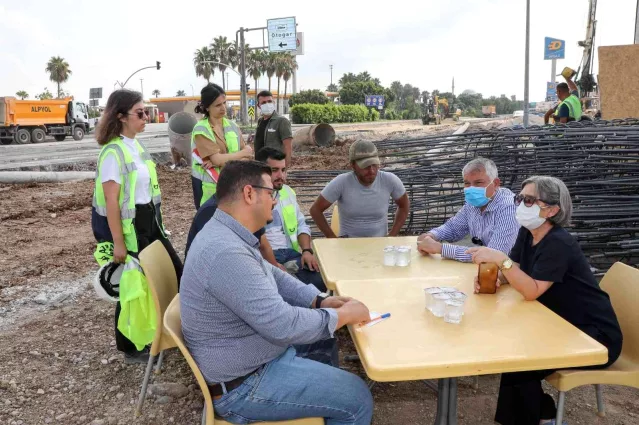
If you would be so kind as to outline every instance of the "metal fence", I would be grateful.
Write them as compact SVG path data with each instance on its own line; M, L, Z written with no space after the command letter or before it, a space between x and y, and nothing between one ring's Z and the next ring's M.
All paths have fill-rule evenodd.
M402 231L407 234L419 234L443 223L463 205L463 183L461 170L468 161L479 156L490 158L497 164L502 185L518 193L524 179L534 175L549 175L562 179L570 191L573 201L573 218L569 230L577 239L597 274L603 274L615 260L639 267L639 120L617 120L570 124L561 126L502 129L452 136L433 136L383 140L376 142L387 171L392 171L404 181L411 203L411 212ZM345 170L290 172L289 179L297 189L298 197L301 201L312 202L327 182ZM392 202L389 214L391 221L395 208ZM309 218L314 234L318 236L317 229Z

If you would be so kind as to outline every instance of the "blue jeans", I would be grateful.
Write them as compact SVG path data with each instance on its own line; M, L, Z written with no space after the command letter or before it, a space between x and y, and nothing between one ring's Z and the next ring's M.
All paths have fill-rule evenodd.
M285 249L279 249L273 251L276 259L278 263L283 264L290 261L295 261L299 269L295 276L301 281L307 284L312 284L319 290L326 293L327 289L321 275L321 273L302 268L301 261L302 254L293 249L287 248Z
M239 387L225 394L219 399L214 401L216 414L229 422L236 424L247 424L260 421L280 421L311 417L324 417L327 425L370 425L374 408L372 396L365 382L357 376L343 370L297 356L294 348L290 347L287 351L261 368L244 381Z

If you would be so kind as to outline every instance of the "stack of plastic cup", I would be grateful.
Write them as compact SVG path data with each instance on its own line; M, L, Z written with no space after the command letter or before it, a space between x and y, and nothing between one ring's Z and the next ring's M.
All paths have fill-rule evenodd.
M461 317L464 313L464 306L467 295L462 292L450 287L430 287L424 289L425 295L426 308L436 317L444 317L445 321L449 323L453 323L457 324L461 322Z
M394 246L387 246L384 248L383 265L386 266L395 266L397 261L397 254Z

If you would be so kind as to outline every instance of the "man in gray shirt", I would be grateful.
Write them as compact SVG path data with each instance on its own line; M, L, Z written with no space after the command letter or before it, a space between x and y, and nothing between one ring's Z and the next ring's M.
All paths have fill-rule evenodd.
M353 171L337 176L324 188L311 208L310 213L318 228L327 238L344 237L374 237L397 236L406 220L410 209L409 200L403 184L399 178L392 173L379 170L380 163L376 146L370 141L356 141L350 146L349 157ZM339 235L335 235L324 216L324 212L330 206L337 201L340 226ZM392 198L398 207L395 215L395 219L390 232L388 230L388 220L389 198Z
M335 331L346 324L356 324L370 320L369 310L362 303L346 297L328 297L311 285L306 285L265 261L260 254L258 240L253 234L271 220L277 194L273 187L268 165L253 161L231 161L226 164L218 180L217 190L218 208L213 217L196 236L189 251L181 284L181 315L183 332L186 343L207 382L213 396L216 414L229 421L239 423L247 418L253 421L277 421L308 417L325 417L328 423L369 425L372 417L372 397L365 383L358 377L340 369L298 356L293 344L310 344L333 337Z

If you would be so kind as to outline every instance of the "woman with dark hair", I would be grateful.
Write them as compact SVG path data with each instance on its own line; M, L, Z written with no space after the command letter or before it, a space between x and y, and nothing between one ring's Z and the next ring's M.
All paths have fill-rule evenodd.
M232 121L226 118L226 94L220 86L210 83L201 90L201 100L195 108L196 113L204 114L204 118L197 123L192 132L191 142L192 156L192 182L195 205L197 209L215 194L218 174L225 163L232 160L248 160L253 158L253 150L244 142L239 127Z
M613 364L620 355L623 339L620 327L608 294L601 289L579 244L564 227L570 223L572 208L570 193L564 183L557 178L545 176L533 176L523 182L521 192L515 196L516 218L521 226L518 236L509 256L500 251L484 247L469 249L475 263L495 263L500 267L499 278L502 284L508 283L528 301L536 300L573 325L603 345L608 349L608 362L591 368L605 368ZM551 396L543 392L541 381L555 371L552 370L502 373L495 421L502 425L523 425L554 424L557 410ZM475 291L479 288L476 280Z
M174 265L179 282L182 272L182 263L167 237L163 224L161 210L161 197L155 164L147 150L136 138L137 134L144 131L147 120L141 93L123 89L113 92L110 96L96 132L96 140L102 147L97 163L97 171L92 212L92 229L98 244L94 255L101 266L110 262L124 264L120 285L120 301L127 297L122 292L130 290L143 280L143 275L135 259L140 251L158 239L167 250ZM119 319L122 308L118 301L115 314L115 333L117 349L125 353L125 363L146 363L149 357L144 343L140 343L139 330ZM132 313L127 309L125 313Z

